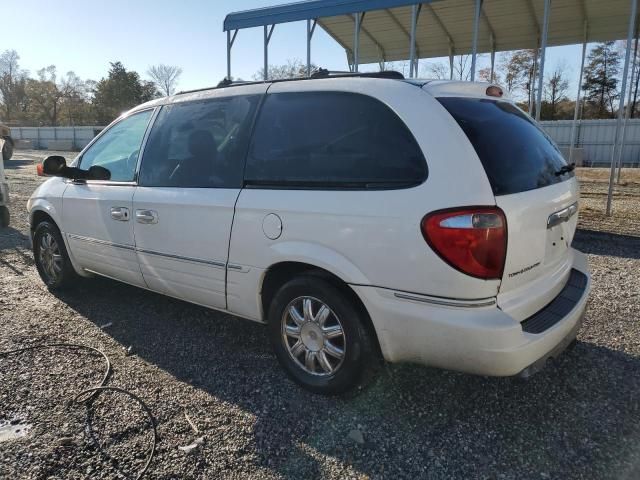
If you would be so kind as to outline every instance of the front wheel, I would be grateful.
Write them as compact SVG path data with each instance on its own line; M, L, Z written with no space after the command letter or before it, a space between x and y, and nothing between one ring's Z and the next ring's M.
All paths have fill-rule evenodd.
M73 284L77 277L70 260L60 232L55 225L47 221L43 221L37 225L33 237L33 250L36 266L39 274L43 281L50 290L59 290L67 287Z
M339 394L358 386L378 362L370 335L365 326L365 315L348 296L325 279L310 275L305 275L289 281L277 292L269 308L269 323L270 339L278 359L292 379L305 388L316 393L327 394Z

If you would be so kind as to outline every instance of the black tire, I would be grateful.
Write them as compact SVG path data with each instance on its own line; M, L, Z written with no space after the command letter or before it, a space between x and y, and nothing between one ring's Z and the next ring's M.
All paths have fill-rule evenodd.
M33 251L35 263L39 274L48 289L52 291L65 289L74 285L78 277L71 263L63 240L59 230L56 225L47 221L43 221L36 226L33 236ZM51 238L55 241L60 259L56 260L58 268L54 277L50 272L52 267L47 261L49 257L46 253L43 258L43 246L47 243L46 238Z
M274 296L268 310L269 337L279 362L295 382L311 392L332 395L343 393L363 385L380 363L378 352L366 327L366 314L346 295L329 281L315 275L304 275L295 278L283 285ZM292 321L293 317L289 315L285 318L285 313L293 302L304 302L303 297L310 297L315 304L316 319L323 303L331 310L327 322L341 326L344 335L336 339L338 347L343 346L343 356L341 361L328 354L326 339L316 339L321 337L312 336L319 343L313 348L321 348L322 352L311 352L315 359L312 363L317 373L309 373L302 364L302 360L296 361L290 351L302 337L302 333L298 339L285 336L283 326L287 320ZM336 370L328 374L319 358L322 353L331 364ZM303 344L305 349L298 358L306 358L308 347Z
M6 138L5 137L5 142L3 147L2 152L3 161L7 161L11 159L13 155L14 146L12 141L10 139Z
M10 213L7 207L5 206L0 206L0 228L5 228L9 226L10 222Z

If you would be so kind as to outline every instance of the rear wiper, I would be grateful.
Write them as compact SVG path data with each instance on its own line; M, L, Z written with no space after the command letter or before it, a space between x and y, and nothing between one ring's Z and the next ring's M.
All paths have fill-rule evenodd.
M560 176L571 172L575 169L575 163L571 163L571 164L563 166L557 171L555 173L556 176Z

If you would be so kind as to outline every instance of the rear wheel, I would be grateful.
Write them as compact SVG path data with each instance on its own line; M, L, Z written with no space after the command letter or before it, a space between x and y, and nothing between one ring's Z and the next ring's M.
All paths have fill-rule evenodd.
M74 270L65 247L62 237L57 227L49 222L45 221L38 224L35 230L33 238L33 250L35 262L39 275L50 290L56 290L63 289L72 285L78 277Z
M327 394L337 394L345 392L359 385L378 362L377 355L366 327L364 313L340 290L323 278L308 275L295 278L282 286L275 296L269 308L269 326L271 343L280 362L292 379L305 388L316 393Z

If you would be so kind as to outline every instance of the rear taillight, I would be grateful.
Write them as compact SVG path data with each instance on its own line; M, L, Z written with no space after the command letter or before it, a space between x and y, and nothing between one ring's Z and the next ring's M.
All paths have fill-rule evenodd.
M505 215L498 207L469 207L432 212L425 216L421 223L422 234L427 242L438 255L453 267L466 274L483 279L498 279L502 277L506 254L507 242L507 227Z

